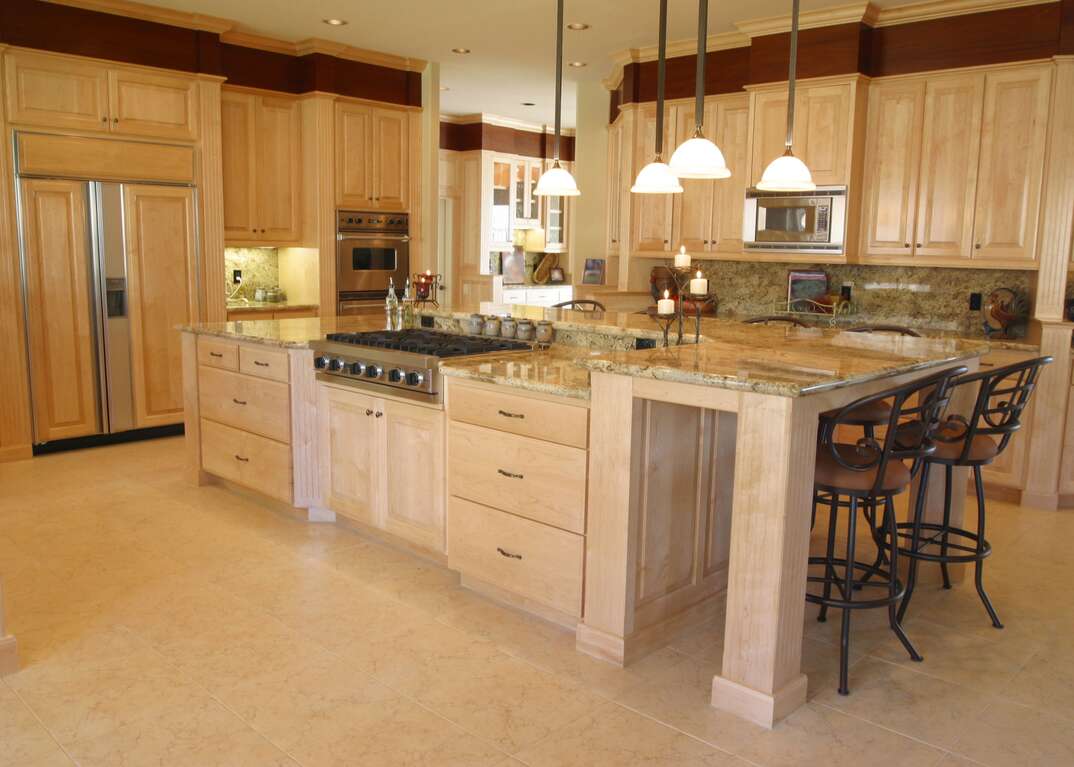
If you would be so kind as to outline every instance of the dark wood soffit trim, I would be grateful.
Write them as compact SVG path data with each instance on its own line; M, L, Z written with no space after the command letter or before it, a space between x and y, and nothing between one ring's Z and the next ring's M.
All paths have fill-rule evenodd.
M862 23L850 23L801 30L799 38L798 76L804 78L849 74L862 71L863 60L861 55L863 38L867 38L871 30ZM790 33L781 33L753 38L749 49L748 82L752 84L782 81L787 79L789 60Z
M1074 55L1074 0L1064 0L1060 3L1061 21L1059 48L1059 53L1066 55Z
M553 138L551 134L544 134L485 123L460 124L440 122L440 149L459 151L485 150L508 154L514 154L536 158L552 159L553 150ZM562 135L560 145L560 159L566 162L574 160L575 137Z
M228 83L294 94L318 91L409 106L421 106L421 74L317 53L301 56L294 56L224 43L217 34L36 0L0 0L0 42L24 47L140 65L227 77Z

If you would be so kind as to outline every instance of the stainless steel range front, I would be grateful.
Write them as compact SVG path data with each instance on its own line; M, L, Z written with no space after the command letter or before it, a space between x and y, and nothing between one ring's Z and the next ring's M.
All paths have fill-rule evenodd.
M442 358L531 349L533 344L508 339L460 335L425 329L409 329L328 334L324 341L311 343L318 380L346 383L375 393L389 391L396 395L421 401L442 402L441 376L438 361Z

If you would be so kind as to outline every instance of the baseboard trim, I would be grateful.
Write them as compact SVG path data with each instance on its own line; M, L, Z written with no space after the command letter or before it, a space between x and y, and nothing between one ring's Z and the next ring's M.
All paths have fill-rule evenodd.
M16 638L12 634L4 637L0 637L0 677L14 673L19 667Z
M33 458L32 446L28 445L23 445L11 446L0 448L0 462L9 462Z

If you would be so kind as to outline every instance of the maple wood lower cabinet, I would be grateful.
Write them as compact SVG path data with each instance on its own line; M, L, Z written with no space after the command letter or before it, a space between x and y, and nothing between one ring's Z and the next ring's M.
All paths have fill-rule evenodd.
M447 378L448 447L448 567L460 571L464 585L571 627L582 614L589 410L584 401L452 378Z
M333 512L399 537L424 549L440 554L445 552L444 473L444 413L439 407L372 396L355 388L318 383L317 404L320 485L323 505Z

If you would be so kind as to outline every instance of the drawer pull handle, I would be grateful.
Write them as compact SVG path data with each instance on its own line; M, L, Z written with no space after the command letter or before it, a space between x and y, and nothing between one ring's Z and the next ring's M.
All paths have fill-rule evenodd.
M223 353L210 351L209 354L210 357L218 358L222 358L223 357Z
M257 360L254 360L254 365L261 367L268 367L271 365L268 363Z
M524 419L526 415L517 413L512 413L501 409L497 411L501 416L509 418Z
M233 401L235 404L245 406L247 403L247 401L240 400L236 398L233 398Z
M374 411L371 409L366 409L365 413L366 415L367 416L372 415Z
M509 558L521 560L524 557L520 554L511 553L500 547L497 547L497 551L504 557Z
M520 480L524 478L522 474L519 474L508 472L502 469L497 469L498 473L507 478L520 479Z
M237 460L241 462L249 462L249 458L241 456L235 453L234 458Z

